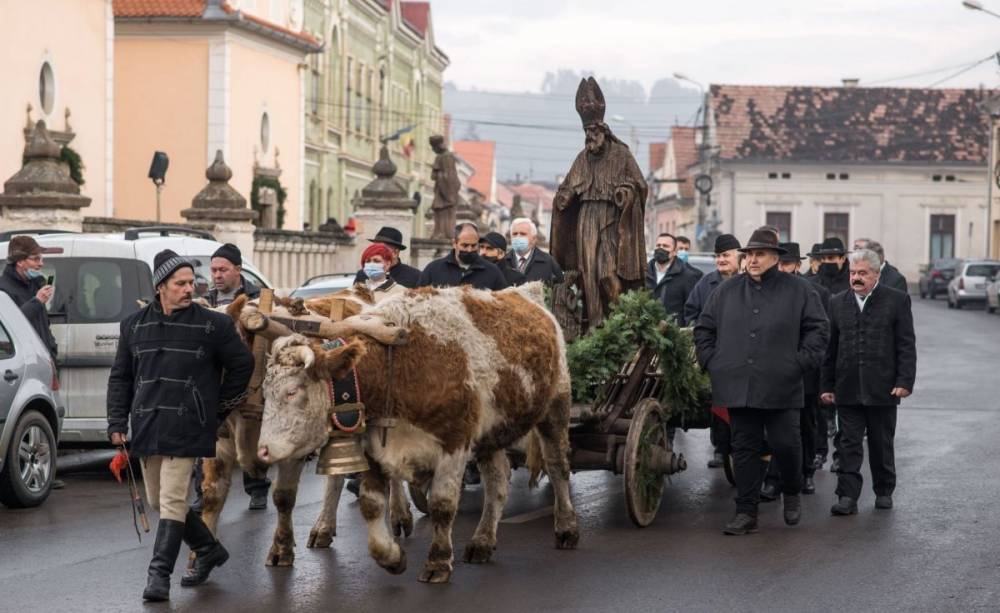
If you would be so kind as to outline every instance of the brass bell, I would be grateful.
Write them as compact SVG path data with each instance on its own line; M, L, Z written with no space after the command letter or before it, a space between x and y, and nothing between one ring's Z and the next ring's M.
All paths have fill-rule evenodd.
M333 431L326 445L321 448L317 463L316 474L327 475L343 475L367 471L369 466L364 454L359 434L349 434Z

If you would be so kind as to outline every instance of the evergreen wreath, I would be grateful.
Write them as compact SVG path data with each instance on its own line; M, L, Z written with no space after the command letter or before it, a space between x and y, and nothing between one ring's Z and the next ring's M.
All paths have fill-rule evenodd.
M64 163L68 166L70 177L78 186L82 186L86 183L82 172L85 168L80 154L67 145L63 145L60 149L60 161ZM22 156L22 166L28 163L27 156Z
M259 191L261 187L273 189L276 193L277 200L276 223L278 229L283 228L285 213L284 203L287 197L287 192L277 178L258 176L254 176L250 193L251 199L251 208L262 216L263 212L260 202L259 195ZM257 223L260 223L260 216Z

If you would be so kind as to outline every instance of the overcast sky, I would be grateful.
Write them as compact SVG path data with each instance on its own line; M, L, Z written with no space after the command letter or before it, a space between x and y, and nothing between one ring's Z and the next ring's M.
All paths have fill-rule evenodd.
M964 8L959 0L704 0L693 1L659 0L431 0L436 40L452 61L444 76L461 87L506 91L537 91L546 72L560 68L591 69L601 77L640 80L648 90L654 81L679 71L703 83L836 85L844 77L859 77L862 84L927 87L1000 50L1000 18ZM953 87L1000 86L1000 73L993 59L940 85ZM1000 0L982 0L985 7L1000 14ZM912 73L930 73L905 79L884 81Z

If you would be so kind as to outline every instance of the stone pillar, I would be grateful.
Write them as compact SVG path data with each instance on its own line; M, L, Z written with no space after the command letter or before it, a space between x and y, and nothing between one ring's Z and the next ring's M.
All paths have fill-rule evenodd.
M0 231L38 229L50 229L80 232L82 228L82 209L90 204L91 198L81 195L79 186L70 177L68 168L60 161L60 146L50 137L44 122L40 120L36 124L25 149L25 162L22 168L4 183L4 191L0 196Z
M251 257L254 252L254 227L252 222L256 219L258 214L247 207L247 200L228 184L233 172L224 162L222 151L218 149L214 162L206 171L206 177L209 182L192 200L192 207L181 211L181 216L191 223L210 223L215 225L214 235L219 242L235 244L245 256Z
M387 147L383 145L378 159L372 169L376 176L353 201L354 217L359 226L357 235L366 239L372 237L382 226L390 226L397 229L401 232L404 244L410 245L413 234L414 213L418 205L417 201L409 196L405 187L394 178L397 170L389 155ZM361 252L368 246L367 240L359 240L355 246L356 259L360 259Z

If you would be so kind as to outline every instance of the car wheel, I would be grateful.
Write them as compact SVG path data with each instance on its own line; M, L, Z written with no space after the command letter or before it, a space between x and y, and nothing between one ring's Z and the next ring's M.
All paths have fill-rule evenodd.
M16 424L3 469L0 473L0 502L8 507L19 508L39 506L49 495L56 470L56 441L50 424L42 414L34 410L29 410L22 415Z

